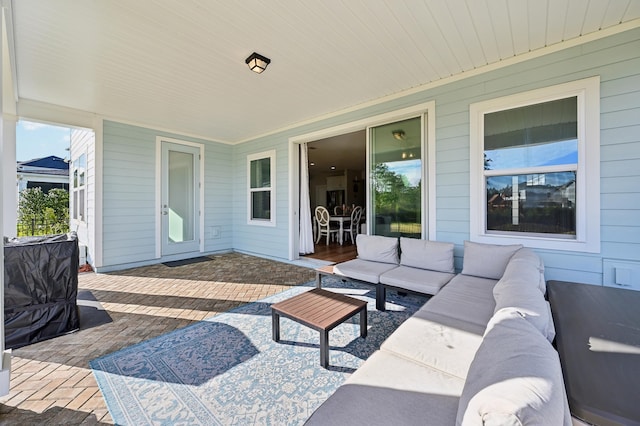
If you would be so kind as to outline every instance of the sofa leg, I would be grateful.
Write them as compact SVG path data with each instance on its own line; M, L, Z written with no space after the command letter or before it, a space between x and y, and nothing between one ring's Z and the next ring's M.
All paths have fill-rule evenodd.
M379 311L384 311L386 310L385 306L386 302L386 287L382 284L378 283L376 287L376 309Z

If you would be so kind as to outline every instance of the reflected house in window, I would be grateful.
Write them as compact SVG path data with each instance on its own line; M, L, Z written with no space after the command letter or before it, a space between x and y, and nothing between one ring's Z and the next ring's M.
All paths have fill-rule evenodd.
M526 191L522 191L520 196L523 208L543 208L547 207L560 208L571 208L575 207L576 185L574 180L558 187L542 184L529 186Z
M566 235L575 235L576 225L576 181L574 172L565 172L561 173L509 176L512 184L502 187L500 191L488 196L493 190L488 190L487 213L487 229L495 231L512 231L534 233Z

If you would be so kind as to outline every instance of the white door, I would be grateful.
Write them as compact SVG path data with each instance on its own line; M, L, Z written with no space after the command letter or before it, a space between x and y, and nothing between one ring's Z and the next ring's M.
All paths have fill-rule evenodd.
M163 141L161 149L161 213L162 255L169 255L199 251L199 238L200 234L199 225L200 206L199 157L200 152L198 147L177 144Z

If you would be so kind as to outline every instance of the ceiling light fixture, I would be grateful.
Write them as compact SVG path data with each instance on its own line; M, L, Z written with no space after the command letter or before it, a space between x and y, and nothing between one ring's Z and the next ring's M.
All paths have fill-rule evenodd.
M403 130L399 129L400 130L393 130L392 133L393 137L397 140L400 141L404 141L406 137L405 138L405 133Z
M267 66L269 65L271 61L270 59L259 54L254 51L245 61L246 63L252 71L259 74L266 70Z

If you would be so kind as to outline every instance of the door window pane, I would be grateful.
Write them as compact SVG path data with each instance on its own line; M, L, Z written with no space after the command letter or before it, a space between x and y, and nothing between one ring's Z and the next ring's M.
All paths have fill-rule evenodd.
M371 204L372 212L371 217L372 223L371 228L374 235L393 236L401 236L417 238L421 238L422 232L421 215L422 195L421 117L407 120L373 128L370 135L371 145Z
M194 157L192 154L175 151L169 151L168 158L169 163L168 166L168 190L169 240L175 243L194 240L195 219L194 208Z

